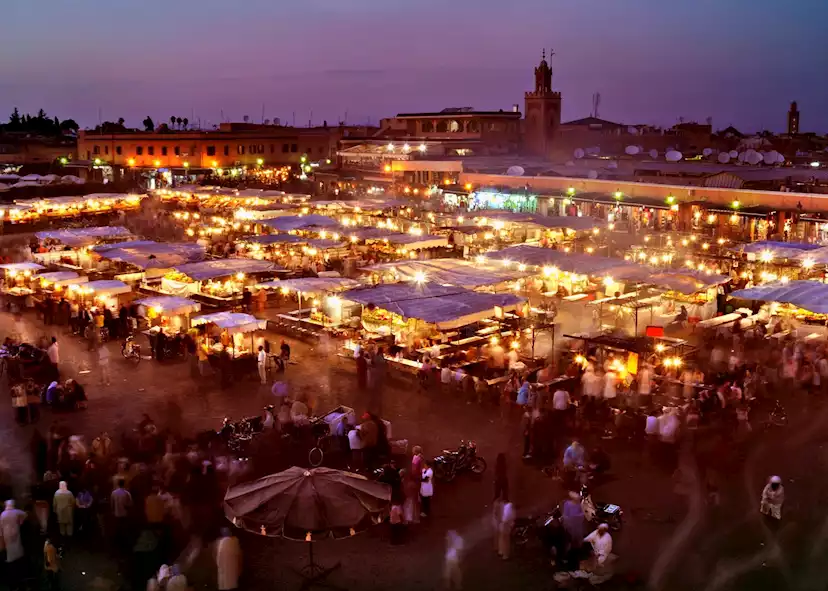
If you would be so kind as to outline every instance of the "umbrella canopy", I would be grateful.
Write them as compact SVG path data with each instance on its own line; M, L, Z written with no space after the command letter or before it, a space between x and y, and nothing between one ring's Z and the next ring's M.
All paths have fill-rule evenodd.
M313 469L294 467L285 471L229 488L224 499L225 514L236 526L258 534L304 541L320 537L346 537L363 530L380 521L390 505L391 486L370 480L360 475L322 467Z

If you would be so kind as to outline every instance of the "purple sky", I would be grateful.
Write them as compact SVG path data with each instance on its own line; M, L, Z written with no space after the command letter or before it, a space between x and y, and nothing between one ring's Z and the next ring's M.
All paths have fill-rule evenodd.
M799 101L803 131L828 132L828 35L828 1L781 2L777 0L450 0L308 0L285 2L278 0L146 0L110 3L87 0L4 0L0 25L0 118L17 106L32 113L41 107L62 118L74 117L82 126L97 124L99 109L103 119L123 118L136 127L147 114L159 122L176 115L211 124L248 115L255 122L264 117L306 125L311 115L315 124L347 117L348 123L363 123L400 112L437 110L449 106L472 106L479 109L509 109L514 102L521 105L542 47L555 47L553 86L563 93L564 120L588 116L593 92L602 93L601 117L622 122L671 125L680 118L702 121L710 115L717 129L732 124L747 130L783 130L789 101Z

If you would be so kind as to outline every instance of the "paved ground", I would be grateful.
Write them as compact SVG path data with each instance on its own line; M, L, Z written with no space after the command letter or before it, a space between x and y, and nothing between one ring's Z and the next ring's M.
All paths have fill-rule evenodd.
M788 406L797 427L763 436L746 459L720 471L721 506L710 508L695 475L696 463L688 456L685 465L689 486L678 486L669 474L661 473L639 450L611 449L616 479L594 491L596 497L620 504L628 515L624 530L614 537L619 571L641 573L655 589L826 589L827 572L822 568L828 522L824 517L828 488L822 475L828 459L824 446L826 418L822 410L794 413L795 401ZM437 485L432 519L415 530L407 546L391 547L381 527L350 540L319 543L315 554L322 563L342 562L332 581L345 588L374 589L430 589L439 588L445 532L453 527L463 534L470 548L465 564L467 589L553 588L552 574L531 549L507 562L496 560L487 530L493 478L491 470L479 479L464 475L450 485ZM89 410L61 417L75 429L91 437L105 429L114 432L131 427L144 411L161 423L180 424L185 433L218 426L223 417L256 414L270 399L270 391L251 379L222 392L211 381L193 382L186 364L143 362L136 369L120 358L117 343L112 343L113 384L103 387L80 342L60 334L64 373L77 376L87 387ZM419 393L410 381L390 383L382 399L384 416L393 422L394 437L406 437L432 455L464 438L476 440L491 466L498 451L509 453L513 495L520 512L538 512L559 502L564 494L559 484L520 462L520 440L517 425L494 408L466 404L461 400ZM356 392L352 362L324 354L305 344L292 343L296 364L289 367L286 378L293 392L301 391L313 396L320 411L343 403L361 410L366 404ZM243 535L248 589L298 588L298 579L288 568L302 563L307 553L303 544ZM0 448L17 485L25 486L30 475L28 445L32 427L16 426L10 408L0 414ZM120 575L104 553L69 547L65 564L65 589L88 589L93 578L117 579ZM757 517L758 496L765 478L774 472L785 476L788 497L782 529L772 534ZM43 332L38 320L27 317L19 327L7 314L0 314L0 337L15 330L33 338ZM199 560L190 577L197 588L214 588L214 576L208 555ZM39 426L46 430L52 417L47 412ZM724 446L720 459L734 451Z

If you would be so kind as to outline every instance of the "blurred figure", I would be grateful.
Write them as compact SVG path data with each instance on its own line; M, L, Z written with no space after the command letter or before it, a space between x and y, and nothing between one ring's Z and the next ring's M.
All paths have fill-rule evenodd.
M772 476L762 491L760 506L760 512L769 518L776 521L781 520L781 509L784 502L784 489L780 476Z
M217 587L219 591L230 591L238 589L238 582L241 574L242 558L242 554L238 538L232 535L228 528L222 528L221 537L217 543L216 552L217 576Z
M61 536L71 537L73 534L73 529L75 498L73 494L68 489L67 481L60 481L58 490L55 493L53 501L53 508L56 515L59 526Z
M462 537L454 530L448 530L446 538L447 547L446 549L444 571L444 581L447 589L462 589L462 572L461 565L464 542Z

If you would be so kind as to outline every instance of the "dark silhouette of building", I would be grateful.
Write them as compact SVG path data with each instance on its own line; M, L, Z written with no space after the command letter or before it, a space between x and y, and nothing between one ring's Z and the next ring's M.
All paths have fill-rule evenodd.
M797 103L798 102L794 101L790 104L790 108L788 114L787 129L788 135L795 135L799 134L800 120L800 113L798 109Z
M546 60L545 49L540 64L535 69L535 86L534 91L525 93L525 113L524 148L527 153L537 156L548 157L551 152L560 127L562 98L560 93L552 91L552 71ZM550 51L550 58L554 54Z

